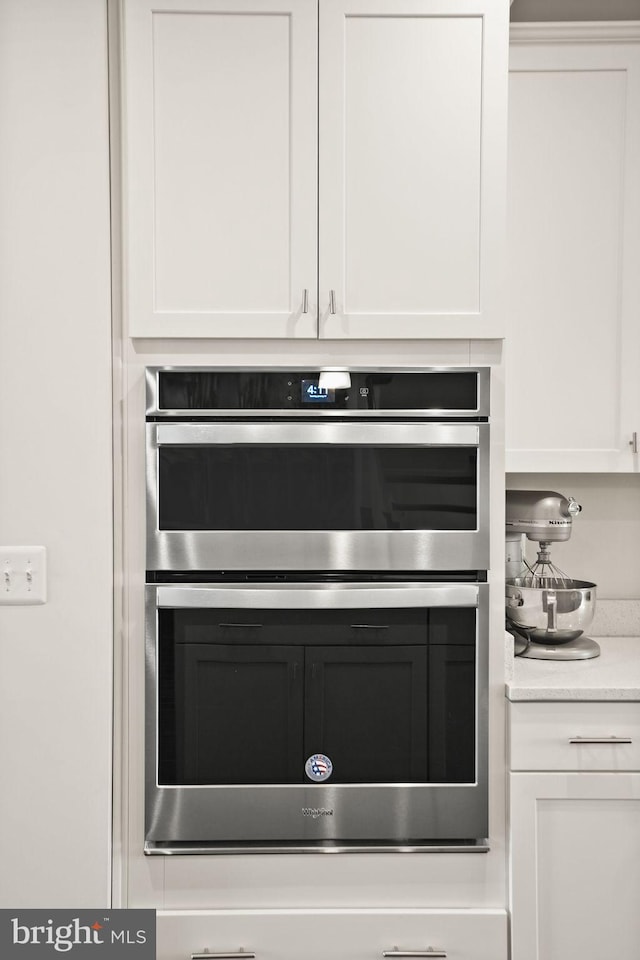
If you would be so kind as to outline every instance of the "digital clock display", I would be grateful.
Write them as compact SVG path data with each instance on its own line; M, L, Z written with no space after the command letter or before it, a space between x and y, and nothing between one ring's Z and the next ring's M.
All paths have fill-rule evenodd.
M303 403L326 404L334 402L334 390L320 387L317 380L301 380L301 399Z

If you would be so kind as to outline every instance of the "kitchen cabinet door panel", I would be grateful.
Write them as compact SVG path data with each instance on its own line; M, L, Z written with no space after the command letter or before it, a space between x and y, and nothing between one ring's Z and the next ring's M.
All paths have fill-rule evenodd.
M477 774L476 763L476 651L474 646L465 644L431 644L429 648L429 780L433 782L473 782Z
M321 753L329 756L333 764L332 783L382 783L425 782L427 778L427 654L423 645L381 645L364 647L308 647L306 653L305 756Z
M432 0L330 0L320 6L320 61L319 300L321 337L500 336L502 332L495 285L495 227L501 208L493 178L505 175L500 160L504 141L498 121L503 104L499 80L501 23L498 8L481 10L476 3L457 3L453 11Z
M176 743L176 784L210 785L301 782L303 778L302 737L303 705L303 655L299 648L290 646L199 643L178 644L176 668L175 717L170 714L166 723L162 714L171 711L172 703L161 704L160 729L170 744L172 732Z
M269 0L236 0L232 6L219 0L197 0L187 6L160 0L127 0L124 17L125 105L125 147L129 160L125 173L125 279L128 328L131 336L315 336L317 137L316 133L317 49L315 4L307 0L292 0L277 7Z
M640 774L539 774L517 773L510 776L512 837L512 960L565 960L576 957L594 960L611 944L618 960L637 960L640 935Z
M640 461L630 442L640 430L640 327L637 320L640 307L640 178L640 31L621 27L609 32L603 26L586 28L558 26L539 29L518 28L513 32L510 71L508 231L509 245L509 314L506 359L506 467L508 471L638 471Z

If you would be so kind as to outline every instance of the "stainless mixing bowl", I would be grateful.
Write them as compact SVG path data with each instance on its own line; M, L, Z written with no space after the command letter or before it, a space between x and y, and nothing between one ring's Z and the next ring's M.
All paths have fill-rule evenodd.
M594 618L596 599L596 584L586 581L568 579L561 581L563 586L532 586L527 583L531 578L519 577L506 580L506 618L521 631L525 631L530 640L547 644L568 642L582 635Z

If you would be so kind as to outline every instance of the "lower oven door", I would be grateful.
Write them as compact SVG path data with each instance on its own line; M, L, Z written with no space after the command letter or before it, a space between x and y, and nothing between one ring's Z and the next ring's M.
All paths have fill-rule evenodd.
M160 585L147 587L146 686L146 851L156 853L245 849L311 849L476 844L487 836L487 703L488 585L475 583L414 583L291 583Z

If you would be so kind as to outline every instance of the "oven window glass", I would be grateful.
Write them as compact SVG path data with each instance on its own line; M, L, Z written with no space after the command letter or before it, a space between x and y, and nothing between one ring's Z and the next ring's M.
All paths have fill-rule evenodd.
M318 754L329 758L333 767L330 783L474 783L476 764L476 612L472 609L410 609L315 610L163 609L158 612L158 781L165 785L297 784L312 782L305 771L306 760Z
M477 449L460 448L392 448L351 446L254 446L248 447L232 446L161 446L158 453L159 485L159 526L161 530L462 530L477 530Z

